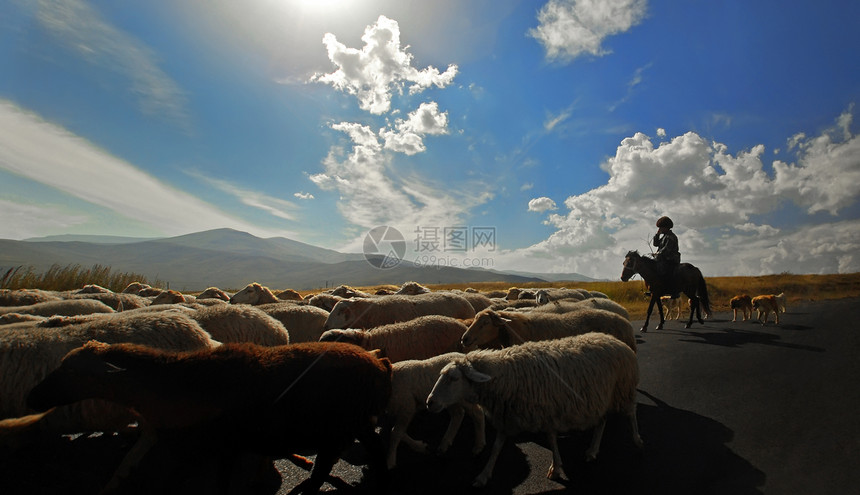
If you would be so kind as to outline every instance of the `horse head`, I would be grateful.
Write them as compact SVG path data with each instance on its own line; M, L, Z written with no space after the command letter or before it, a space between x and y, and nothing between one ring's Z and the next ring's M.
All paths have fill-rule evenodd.
M625 257L623 264L623 270L621 276L621 280L625 282L629 280L636 272L637 274L636 267L637 262L642 256L636 251L628 251Z

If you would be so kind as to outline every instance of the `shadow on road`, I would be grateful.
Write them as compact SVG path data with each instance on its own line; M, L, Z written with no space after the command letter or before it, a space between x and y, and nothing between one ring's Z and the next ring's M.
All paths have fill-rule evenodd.
M730 347L740 347L750 344L766 345L813 352L825 352L824 348L784 342L779 335L762 331L748 330L726 327L713 329L714 324L706 327L694 327L690 329L666 329L653 332L657 333L677 335L684 338L678 339L683 342L699 343ZM799 330L807 330L811 328L798 325L790 326L770 327L774 329Z

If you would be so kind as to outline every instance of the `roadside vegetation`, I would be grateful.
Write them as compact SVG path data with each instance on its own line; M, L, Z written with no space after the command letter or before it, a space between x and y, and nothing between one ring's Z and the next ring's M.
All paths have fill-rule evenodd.
M833 299L860 297L860 273L847 274L805 275L785 273L774 275L739 277L705 277L713 311L730 311L729 301L733 296L745 293L751 295L785 293L790 311L792 303ZM78 289L88 284L96 284L117 292L122 291L130 282L140 282L156 287L166 287L162 280L149 280L141 274L115 272L109 267L96 264L88 269L76 264L63 267L56 264L45 272L39 273L32 267L0 268L0 289L34 288L61 291ZM641 279L637 278L628 282L614 281L574 282L532 282L515 285L522 288L559 287L577 287L601 292L627 308L633 318L643 319L647 308L648 299L644 296L645 286ZM498 290L507 291L513 284L506 282L477 282L458 284L424 284L434 290L463 290L470 287L482 292ZM397 290L401 285L393 284L355 287L370 293L382 288ZM300 291L302 296L320 292L326 289ZM272 288L276 292L290 287ZM231 291L236 288L224 288Z
M117 292L121 291L132 282L146 283L155 287L160 287L162 283L158 280L150 282L142 275L134 273L121 273L113 272L111 268L97 264L89 268L85 268L78 264L63 266L54 263L47 271L40 273L35 271L34 267L17 266L0 271L0 289L20 289L35 288L46 290L62 291L79 289L88 284L95 284Z

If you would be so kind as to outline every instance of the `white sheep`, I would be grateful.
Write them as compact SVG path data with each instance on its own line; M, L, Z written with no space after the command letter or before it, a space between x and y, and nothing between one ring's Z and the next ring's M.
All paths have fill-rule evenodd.
M434 314L464 319L473 317L475 313L474 309L466 299L454 293L432 292L413 296L394 295L371 298L360 298L346 299L338 302L332 310L325 324L325 329L346 328L370 328L396 322L410 320L420 316Z
M467 300L472 306L476 313L493 305L493 301L485 295L478 293L463 292L459 294L459 295Z
M233 295L228 301L232 304L247 304L256 305L268 303L275 303L280 301L269 288L255 282L247 285L247 286Z
M319 341L336 341L352 343L368 350L378 349L393 363L405 360L425 359L445 353L460 350L460 339L467 329L466 324L455 318L438 315L426 315L406 321L383 325L368 330L356 329L331 329L322 334Z
M540 312L563 313L574 311L579 311L585 309L601 309L614 312L625 318L626 320L630 321L629 313L625 307L618 303L608 298L592 298L579 301L573 300L566 300L554 301L548 304L541 305L530 309L535 312Z
M196 297L191 295L187 295L175 290L169 289L171 290L162 291L152 300L151 305L171 304L180 303L196 303Z
M131 282L120 292L124 293L139 294L141 290L147 288L152 288L149 284L138 282Z
M206 289L197 296L197 301L208 299L212 299L221 300L227 302L230 300L230 295L224 291L216 287L209 287Z
M109 293L114 293L109 289L96 284L89 284L84 286L75 292L75 294L86 294Z
M554 301L570 299L577 300L582 300L586 299L580 291L573 289L541 289L536 292L536 300L538 305L544 305Z
M70 299L93 299L101 301L117 311L121 311L149 306L152 302L148 299L136 294L105 292L95 292L93 293L82 293L70 295Z
M587 459L595 459L598 453L607 414L619 412L627 414L631 422L634 444L642 446L636 419L636 389L639 380L638 363L634 352L616 338L601 333L590 333L552 341L529 342L499 350L478 350L456 358L443 368L427 400L428 409L433 413L465 400L479 404L496 430L496 436L487 464L472 484L477 487L485 486L491 477L495 463L507 437L524 431L546 433L552 452L552 461L546 477L553 479L565 478L557 440L558 434L573 430L584 430L595 427L591 445L585 454Z
M15 306L27 306L42 302L53 301L63 299L62 295L55 291L49 291L38 289L17 289L13 290L7 289L0 289L0 307Z
M418 283L413 281L409 281L404 283L393 295L415 295L427 293L431 292L430 289Z
M27 314L43 316L51 316L55 315L68 316L95 313L111 313L115 312L113 308L102 302L95 299L85 298L83 299L67 299L41 302L25 306L18 306L0 307L0 314L12 313Z
M437 379L442 368L456 357L464 354L453 352L422 360L406 360L393 364L392 392L386 412L394 421L390 436L387 464L389 469L395 467L398 446L402 440L415 452L427 453L427 443L413 439L406 431L418 411L426 410L426 399ZM461 424L464 414L468 413L473 423L474 429L473 454L479 454L486 445L485 434L484 415L479 406L468 401L448 407L450 418L449 425L436 450L440 454L446 452L452 444Z
M127 342L144 344L153 347L174 350L190 350L214 347L218 345L198 323L187 315L176 311L160 312L131 311L102 316L73 317L59 328L49 320L27 326L0 327L0 376L4 377L0 383L0 419L21 416L32 413L25 405L25 397L29 390L57 366L67 352L93 339L105 342ZM95 407L91 404L85 404L53 416L62 424L70 423L76 427L95 430L104 429L108 419L102 407ZM128 413L120 416L121 421L128 421ZM127 423L112 426L121 427Z
M555 339L592 332L598 332L611 335L626 344L635 352L636 342L632 326L629 321L616 313L599 309L587 309L561 314L537 312L520 313L508 312L498 312L488 309L477 314L474 320L462 337L463 348L469 350L497 342L504 346L508 346L525 342Z
M255 307L282 323L289 333L291 343L310 342L318 341L325 330L325 323L330 313L322 308L305 304L298 304L291 302L283 301L279 303L263 304Z
M308 299L307 303L312 306L318 307L327 311L330 312L338 302L346 298L327 293L321 293L315 295Z
M234 305L224 304L215 306L204 307L190 314L213 339L223 343L234 343L247 342L266 346L285 345L291 343L290 334L282 323L257 307L246 305Z
M303 301L303 298L300 293L292 289L286 289L276 294L276 296L279 300L290 301Z
M371 294L349 286L347 285L341 285L327 292L330 294L346 298L369 298L373 297Z
M46 317L44 316L27 314L13 313L7 313L3 314L0 314L0 325L7 325L25 322L43 321Z

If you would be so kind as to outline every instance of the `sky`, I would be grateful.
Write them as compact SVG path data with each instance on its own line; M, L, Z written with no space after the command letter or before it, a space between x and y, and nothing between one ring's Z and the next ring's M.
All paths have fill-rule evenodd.
M860 139L856 117L860 100L860 1L678 0L432 0L197 0L175 1L0 0L0 238L19 239L64 234L164 237L226 227L265 237L284 237L345 252L366 251L369 231L385 226L406 240L404 259L430 265L579 274L616 280L626 251L648 252L658 216L672 217L682 256L709 276L860 272Z

